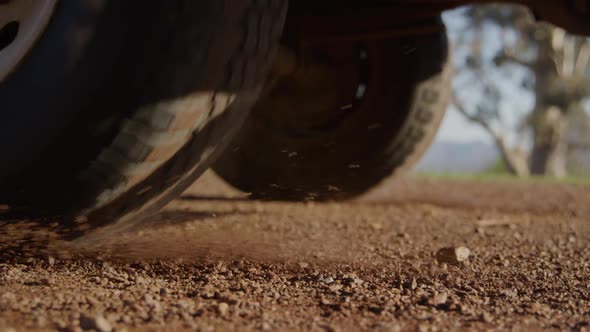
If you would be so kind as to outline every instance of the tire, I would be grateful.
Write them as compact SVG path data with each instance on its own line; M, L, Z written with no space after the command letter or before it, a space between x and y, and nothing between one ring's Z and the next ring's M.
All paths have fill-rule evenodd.
M146 1L83 0L79 1L60 1L46 31L22 64L0 87L0 103L2 110L0 125L0 150L6 151L0 167L0 201L12 207L12 213L20 214L86 216L89 222L79 228L87 229L118 221L118 225L128 225L156 211L187 188L213 161L242 123L257 97L268 70L268 65L281 34L287 7L287 0L198 0Z
M306 68L300 69L290 76L279 79L266 95L255 106L249 119L234 140L232 145L216 163L214 169L227 182L255 198L287 200L323 200L348 199L364 193L392 174L401 172L415 163L430 144L441 122L449 101L452 75L446 34L443 23L437 19L434 23L439 30L426 35L395 39L368 41L337 46L316 45L301 52L306 57L300 61ZM361 59L340 55L354 48L360 48ZM366 91L361 98L351 96L360 86L359 82L365 85ZM316 65L327 70L327 75L317 74ZM337 105L349 105L338 110ZM359 73L345 74L352 71Z

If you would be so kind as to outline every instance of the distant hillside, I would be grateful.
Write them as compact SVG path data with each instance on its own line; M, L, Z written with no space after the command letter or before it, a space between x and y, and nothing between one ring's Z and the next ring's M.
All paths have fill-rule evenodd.
M568 166L569 170L568 170L571 175L576 176L590 176L590 151L571 151L569 157L569 162Z
M461 143L451 142L435 142L415 168L414 171L420 173L453 173L474 174L482 172L491 167L497 162L499 155L495 147L489 144L478 142Z

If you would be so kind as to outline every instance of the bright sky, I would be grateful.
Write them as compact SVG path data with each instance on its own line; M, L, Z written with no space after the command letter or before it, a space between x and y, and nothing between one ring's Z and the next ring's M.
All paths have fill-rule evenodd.
M475 125L466 121L463 116L453 109L449 109L446 114L436 138L437 141L454 142L468 142L477 141L491 143L491 139L487 133Z
M469 122L458 112L451 107L447 112L436 138L437 141L467 142L472 141L492 142L488 134L476 125ZM461 14L456 11L452 11L445 14L443 17L447 26L449 31L455 30L461 28L466 22L461 18Z
M510 77L497 74L491 79L506 82L500 86L501 92L504 97L500 106L500 111L506 128L510 128L516 125L523 110L529 109L533 105L532 95L524 90L520 85L521 80L526 76L526 72L521 68L511 68ZM489 135L477 125L469 122L457 111L451 107L448 111L443 122L436 139L441 141L464 142L478 141L491 143L492 141ZM468 22L462 17L460 10L448 12L443 15L444 20L450 34L450 39L453 40L453 31L461 30ZM500 47L499 43L495 42L499 38L494 34L498 31L489 30L485 33L487 42L484 46L484 54L488 54L490 59L496 54ZM459 91L459 95L467 107L473 106L469 102L470 100L477 101L477 91L473 90L466 96ZM461 56L457 50L455 50L455 55L457 59Z
M503 98L499 106L503 125L510 134L505 136L510 141L514 141L517 134L514 130L524 113L532 108L534 104L534 96L530 92L523 88L521 83L527 75L526 70L518 66L510 66L505 73L495 72L491 74L492 80L503 83L499 85ZM492 143L491 137L477 125L469 122L457 111L450 107L446 115L436 138L437 141L464 142L471 142L475 141ZM444 14L443 17L452 41L454 31L460 30L468 24L458 9ZM490 61L500 48L498 30L487 28L483 53L488 55ZM477 100L477 89L472 89L461 96L461 90L457 92L467 107L474 105L468 102ZM461 50L454 50L455 59L461 61ZM586 110L590 113L590 97L586 104Z

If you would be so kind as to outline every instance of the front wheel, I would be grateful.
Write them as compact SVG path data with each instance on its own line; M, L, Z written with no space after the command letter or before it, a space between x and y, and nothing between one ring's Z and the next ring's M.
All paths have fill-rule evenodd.
M0 152L0 202L18 214L85 215L93 227L119 220L121 224L153 212L180 193L207 169L243 121L259 93L281 32L287 6L287 0L198 0L143 1L95 0L66 1L44 0L0 0L0 60L11 59L16 61L0 61ZM31 28L36 31L33 39L27 37ZM40 13L46 18L37 22Z
M430 24L438 29L425 35L393 39L327 43L299 49L287 40L282 47L290 48L300 66L288 75L278 78L259 101L247 122L224 155L215 165L216 172L232 185L259 198L295 200L310 199L346 199L362 194L393 173L409 167L421 155L431 142L445 112L450 95L451 72L446 33L441 20L435 20Z

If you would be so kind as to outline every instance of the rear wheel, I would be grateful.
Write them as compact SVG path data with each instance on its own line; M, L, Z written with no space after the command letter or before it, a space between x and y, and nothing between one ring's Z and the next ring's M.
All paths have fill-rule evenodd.
M441 21L432 22L438 31L418 36L372 40L327 42L302 48L295 42L287 40L284 44L298 60L299 66L287 75L276 79L255 107L251 116L214 168L229 183L259 198L295 200L308 199L343 199L362 194L393 173L408 167L418 158L430 143L444 114L450 94L451 80L446 34ZM286 67L279 62L279 68Z
M10 0L0 2L0 13L34 3L51 3L50 18L35 38L36 44L24 41L27 16L0 19L3 39L0 60L4 54L17 54L15 63L1 62L0 105L2 112L0 122L0 202L18 213L87 215L93 227L117 220L124 224L153 212L184 190L208 167L242 122L258 95L281 32L286 8L286 0L252 0L236 2L231 0L116 1L112 0L51 1Z

